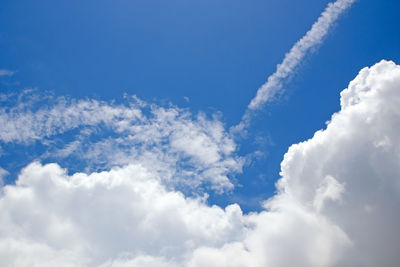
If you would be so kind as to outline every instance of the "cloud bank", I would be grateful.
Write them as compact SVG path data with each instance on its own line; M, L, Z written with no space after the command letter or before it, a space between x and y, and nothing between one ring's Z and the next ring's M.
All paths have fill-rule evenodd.
M152 166L137 160L99 172L69 174L57 164L32 163L23 169L15 185L3 185L0 200L0 262L1 266L67 266L214 267L231 267L248 266L255 267L298 266L310 267L339 266L397 266L400 259L397 249L400 245L400 233L398 229L400 196L400 136L400 67L392 62L383 61L371 67L363 69L341 94L341 110L333 115L326 129L318 131L310 140L290 146L281 164L281 177L277 183L278 194L264 202L263 211L246 214L235 204L223 208L208 205L205 197L184 195L179 189L168 187L161 173L153 171ZM195 118L174 116L164 120L168 125L161 124L150 114L144 120L156 120L156 124L143 123L150 128L163 128L175 123L186 125L197 134L191 135L182 130L188 138L196 138L201 131L206 138L210 133L207 129L215 126ZM176 145L170 140L163 149L168 150L190 147L192 142ZM199 142L196 147L208 149L208 142ZM61 127L48 123L52 133ZM202 154L196 149L186 155ZM216 136L224 136L223 126ZM155 165L163 158L156 158L152 159ZM17 140L25 140L20 135Z

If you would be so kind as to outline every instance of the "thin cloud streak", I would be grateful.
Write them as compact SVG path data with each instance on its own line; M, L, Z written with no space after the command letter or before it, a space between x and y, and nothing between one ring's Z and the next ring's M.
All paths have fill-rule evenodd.
M15 75L13 74L16 72L12 71L5 69L0 69L0 76L10 76Z
M267 82L262 85L258 90L256 96L251 101L242 119L242 122L235 128L239 128L243 129L250 122L250 116L252 112L261 108L264 104L272 99L284 89L282 89L284 80L290 76L301 62L310 50L314 48L323 41L323 39L328 33L330 29L335 22L347 9L351 7L355 0L338 0L329 4L309 31L299 40L295 44L286 55L282 63L278 64L275 73L268 77Z

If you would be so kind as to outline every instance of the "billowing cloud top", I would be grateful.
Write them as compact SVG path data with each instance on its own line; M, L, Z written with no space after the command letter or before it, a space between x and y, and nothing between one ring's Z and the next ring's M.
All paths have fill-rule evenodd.
M175 184L167 182L177 174L183 180L194 178L198 184L204 179L219 189L231 184L227 174L240 168L239 157L235 156L234 143L218 120L191 116L176 108L167 109L154 107L145 113L139 104L129 108L91 101L57 104L53 108L28 111L22 107L4 109L1 114L2 118L11 121L13 126L2 132L2 142L29 142L34 139L42 140L63 132L73 125L79 129L76 146L57 150L63 159L65 155L82 158L82 154L91 151L95 160L102 157L101 152L110 153L104 160L108 162L117 158L112 166L103 165L104 171L69 174L57 164L32 163L23 169L15 185L4 185L0 198L0 266L74 266L209 267L248 266L255 267L298 266L310 267L339 266L397 266L400 257L397 251L400 244L398 207L400 203L400 139L400 67L391 62L383 61L370 68L364 68L341 94L341 110L333 115L325 130L318 131L310 140L291 146L282 161L281 177L277 184L278 194L264 202L264 211L244 215L237 204L223 208L207 205L204 197L184 195ZM95 132L105 129L111 130L114 134L89 143L88 147L82 146L83 132ZM74 118L73 111L78 108L82 116ZM20 133L21 125L26 125L28 131ZM57 117L72 124L59 123ZM178 165L186 159L189 165ZM118 153L113 154L111 148L117 148ZM57 113L61 106L63 112Z

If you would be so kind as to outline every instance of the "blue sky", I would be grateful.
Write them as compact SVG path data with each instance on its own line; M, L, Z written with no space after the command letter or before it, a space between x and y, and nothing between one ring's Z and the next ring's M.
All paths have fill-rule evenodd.
M306 34L330 1L304 0L233 1L219 0L189 1L178 0L132 1L15 1L3 0L0 6L0 125L4 122L0 142L0 178L12 188L18 179L30 181L22 170L60 173L48 164L53 162L66 169L68 177L79 171L97 177L96 170L111 173L115 165L124 168L118 175L125 177L126 172L141 173L137 165L156 171L162 189L183 193L185 197L200 200L203 194L210 195L204 204L207 209L216 204L219 209L237 203L252 222L261 220L265 207L262 202L275 196L279 199L283 193L277 192L276 183L280 177L285 189L297 190L296 178L303 179L300 174L291 174L294 159L284 157L290 146L313 138L316 131L326 128L333 113L347 114L342 104L352 97L340 94L364 67L370 67L384 59L400 63L399 1L358 0L335 21L323 41L308 52L283 85L280 95L253 113L251 123L239 134L232 134L231 128L240 123L251 101L294 44ZM324 197L333 201L339 199L346 184L351 188L352 182L328 172L317 192L326 184L334 194ZM352 240L350 224L338 227L345 233L338 233L330 247L344 247ZM325 155L340 155L328 166L321 160L324 171L342 164L340 157L348 158L329 146L329 141L321 141L326 147ZM398 143L392 137L390 128L376 126L389 140L377 140L376 148L388 142L395 147ZM361 127L358 139L349 133L355 153L362 150L355 140L366 138ZM371 77L386 67L389 74L394 67L382 62L371 70ZM227 232L229 240L200 244L221 246L237 239ZM316 196L313 203L318 215L325 204ZM203 266L196 261L202 250L193 254L189 266ZM355 156L349 160L355 167L364 162ZM94 257L92 265L104 263L106 259ZM388 169L390 178L397 175L397 168ZM371 262L381 263L379 252ZM334 222L341 221L329 213L327 217ZM235 212L224 211L229 221ZM345 258L346 264L356 262L353 257ZM317 259L317 266L332 266ZM373 205L363 203L366 210L374 210ZM300 162L307 164L306 149ZM390 100L383 97L374 99L379 103ZM340 130L340 122L334 122L332 128ZM349 167L349 174L362 176ZM371 109L371 118L381 112ZM129 111L143 114L142 118L136 117ZM144 266L142 260L134 258L135 263ZM271 206L285 209L272 201ZM115 260L115 254L110 253L110 259ZM367 88L380 89L374 84ZM280 257L274 262L282 264ZM165 266L155 261L155 266ZM346 126L343 132L353 128ZM354 84L365 84L357 80Z

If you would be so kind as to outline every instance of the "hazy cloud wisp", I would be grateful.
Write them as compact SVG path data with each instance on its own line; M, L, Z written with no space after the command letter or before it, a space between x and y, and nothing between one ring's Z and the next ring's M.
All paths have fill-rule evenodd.
M307 54L312 49L321 43L324 37L328 34L329 30L337 20L356 0L337 0L338 1L329 4L309 31L299 40L295 44L285 56L282 62L278 64L274 73L268 77L267 82L262 85L258 90L255 97L250 102L241 122L237 127L240 129L244 127L249 123L252 112L259 109L267 102L274 98L277 94L281 92L284 80L289 77Z
M15 75L13 74L16 72L12 71L5 69L0 69L0 76L10 76Z

